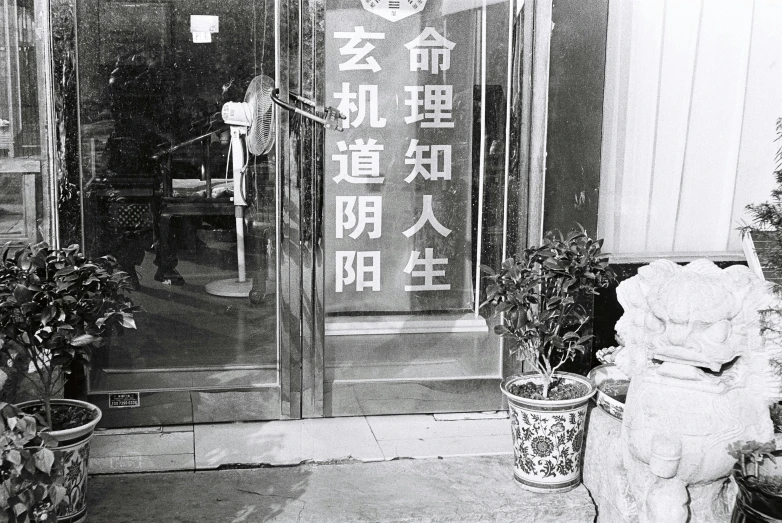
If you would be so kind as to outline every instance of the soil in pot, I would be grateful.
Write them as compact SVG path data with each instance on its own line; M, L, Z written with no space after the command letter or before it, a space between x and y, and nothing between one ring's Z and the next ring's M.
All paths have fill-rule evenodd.
M95 411L76 405L56 404L51 405L53 427L50 429L53 431L65 430L79 427L87 424L95 419L97 415ZM38 417L43 423L46 419L45 407L42 405L32 405L23 407L22 412Z
M628 380L606 379L601 383L599 387L602 392L614 399L622 403L626 403L627 394L629 389L630 381Z
M564 400L575 399L589 394L589 387L581 383L569 381L559 378L555 378L552 382L549 391L548 399L543 397L543 385L530 381L522 383L514 383L508 387L508 392L513 395L529 399L540 400L546 399L551 400Z

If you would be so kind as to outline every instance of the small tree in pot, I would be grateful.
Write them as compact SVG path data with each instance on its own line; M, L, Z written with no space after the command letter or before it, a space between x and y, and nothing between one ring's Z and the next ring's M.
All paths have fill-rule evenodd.
M583 227L565 237L558 231L547 233L542 246L525 249L518 260L513 258L506 259L498 273L489 268L484 269L490 273L485 304L494 304L496 313L503 313L503 323L495 327L495 333L513 341L512 352L536 370L542 379L542 398L548 398L554 376L561 366L575 358L576 354L584 351L593 336L585 332L591 318L584 305L585 298L598 294L598 289L607 287L616 280L606 255L601 252L603 240L591 240Z
M20 358L29 364L29 373L21 375L29 382L37 400L18 405L25 411L36 415L60 444L57 452L63 455L63 465L68 471L66 475L67 507L59 512L59 518L77 521L86 513L85 496L86 490L88 442L102 414L96 406L81 401L56 399L61 393L73 365L89 366L92 349L103 344L112 333L122 333L124 328L136 328L133 315L138 309L125 293L132 288L128 275L120 270L113 257L103 257L94 261L87 260L76 244L64 249L53 249L45 242L19 249L11 257L7 245L0 258L0 352L10 359Z
M25 375L43 406L45 424L52 430L67 428L53 423L52 400L61 393L73 363L89 366L92 348L103 344L105 338L115 331L121 332L123 328L135 328L133 313L138 309L124 292L130 289L130 282L125 272L117 270L117 263L112 257L104 257L94 262L87 261L76 244L65 249L52 249L44 242L17 251L13 257L9 259L7 245L2 254L0 272L0 350L10 358L23 358L29 361L30 373Z
M584 304L591 296L615 281L615 276L602 249L603 240L592 240L581 226L564 237L558 230L546 233L542 246L525 249L518 257L506 260L498 272L484 268L488 272L487 297L483 305L494 304L496 313L502 313L502 323L495 328L495 332L511 342L511 351L535 371L519 376L512 376L503 381L502 390L508 398L511 408L516 456L516 479L528 489L538 491L562 491L574 488L580 480L580 455L587 401L595 392L594 384L582 377L560 371L561 367L587 348L592 335L587 332L591 317Z

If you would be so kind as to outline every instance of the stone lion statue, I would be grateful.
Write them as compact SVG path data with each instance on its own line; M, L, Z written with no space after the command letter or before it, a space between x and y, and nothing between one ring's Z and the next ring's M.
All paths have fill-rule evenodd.
M727 522L735 495L726 480L735 461L726 451L729 444L738 440L770 441L775 437L768 407L782 398L782 346L780 314L765 311L782 310L769 285L744 266L732 266L723 270L704 258L682 266L666 260L658 260L640 269L638 275L621 283L616 292L625 313L616 325L617 339L622 345L614 354L615 364L631 378L620 434L621 458L617 492L622 498L624 521L654 522Z

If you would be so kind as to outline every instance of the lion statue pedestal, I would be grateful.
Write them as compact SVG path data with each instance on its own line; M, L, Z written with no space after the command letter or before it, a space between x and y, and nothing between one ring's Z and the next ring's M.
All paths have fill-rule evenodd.
M729 444L738 440L771 441L774 437L768 406L782 398L782 379L777 362L782 361L782 347L777 334L761 336L761 310L780 307L767 284L742 265L721 270L708 260L697 260L683 267L664 259L641 268L638 275L621 283L616 292L625 312L615 327L621 346L614 354L616 365L631 379L622 423L594 408L590 416L584 465L584 482L598 506L599 522L717 523L729 521L736 490L727 479L735 460L726 452Z

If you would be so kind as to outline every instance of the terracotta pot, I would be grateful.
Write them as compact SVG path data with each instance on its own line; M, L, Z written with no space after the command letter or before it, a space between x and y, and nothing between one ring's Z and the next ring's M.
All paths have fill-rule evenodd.
M98 407L89 403L77 400L65 399L52 400L52 405L74 405L83 407L96 413L97 417L87 424L76 428L48 432L59 444L53 451L61 459L65 475L64 484L66 491L67 505L57 513L57 523L80 523L85 521L87 509L86 502L89 455L89 443L95 428L103 415ZM23 408L42 404L39 400L20 403L16 407Z
M538 373L528 373L507 378L501 383L501 391L508 398L514 449L514 477L523 489L535 492L565 492L578 486L581 481L581 467L586 413L589 400L597 390L595 384L583 376L564 372L555 374L555 378L563 378L567 381L582 383L588 388L588 393L578 398L566 400L535 400L513 395L508 391L513 384L529 382L542 383Z

